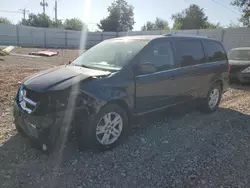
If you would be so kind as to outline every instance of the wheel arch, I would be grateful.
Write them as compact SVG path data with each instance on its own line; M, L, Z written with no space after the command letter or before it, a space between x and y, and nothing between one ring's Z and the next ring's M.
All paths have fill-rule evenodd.
M116 100L112 100L106 103L108 104L105 105L114 104L115 104L122 108L126 113L128 117L128 120L130 120L132 114L130 108L129 110L129 106L124 100L120 99L114 99Z
M224 87L222 79L218 79L214 81L211 86L213 86L215 84L220 84L222 90L223 90L223 86Z
M224 87L222 79L218 78L219 79L211 80L208 86L202 96L203 97L205 98L208 94L211 88L214 84L220 84L222 90L223 92L223 87Z

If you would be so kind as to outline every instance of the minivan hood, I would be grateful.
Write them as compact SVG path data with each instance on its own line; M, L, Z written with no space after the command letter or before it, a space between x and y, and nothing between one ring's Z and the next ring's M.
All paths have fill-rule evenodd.
M60 66L55 68L49 69L39 73L31 76L25 79L23 83L25 87L31 90L38 91L58 90L67 88L81 81L86 80L90 78L101 76L106 76L110 74L110 72L109 71L105 71L90 69L76 66L66 65L68 66L63 65L65 66Z
M249 65L250 67L250 61L238 60L229 60L229 64L232 65L237 65L242 66Z

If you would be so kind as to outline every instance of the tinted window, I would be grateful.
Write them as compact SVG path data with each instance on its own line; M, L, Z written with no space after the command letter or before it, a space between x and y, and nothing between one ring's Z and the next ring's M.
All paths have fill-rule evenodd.
M211 62L219 61L224 60L226 60L226 54L224 50L220 44L214 41L204 41L204 48L206 52L208 57L208 61Z
M167 70L173 68L174 68L174 57L172 49L171 42L163 42L165 43L160 43L151 45L147 50L142 53L140 59L140 63L144 63L147 62L151 63L155 66L157 71Z
M205 62L205 58L204 53L202 46L201 41L197 40L185 40L181 41L177 41L176 44L176 48L177 60L181 67L182 67L199 64Z

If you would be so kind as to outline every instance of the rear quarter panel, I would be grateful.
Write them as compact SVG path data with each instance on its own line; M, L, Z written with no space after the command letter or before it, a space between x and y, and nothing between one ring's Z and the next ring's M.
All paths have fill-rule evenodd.
M211 87L215 82L221 82L222 84L222 88L224 92L228 86L228 80L229 82L228 75L228 62L226 61L217 61L208 64L208 72L209 70L208 79L209 87L207 89L205 94L207 94L207 93Z
M221 82L222 84L222 88L223 92L227 90L229 83L229 71L228 73L229 67L229 63L228 59L227 54L223 45L221 42L215 40L211 40L213 41L219 44L220 44L224 51L224 54L226 58L225 60L210 62L203 65L207 66L208 76L209 81L208 79L209 86L206 91L205 94L207 94L207 93L211 87L215 82ZM207 53L205 49L205 54L207 58L208 54ZM204 43L203 44L204 46Z

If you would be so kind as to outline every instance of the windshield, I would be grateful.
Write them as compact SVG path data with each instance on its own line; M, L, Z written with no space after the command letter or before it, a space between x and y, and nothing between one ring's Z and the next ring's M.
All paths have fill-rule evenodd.
M231 60L241 60L250 61L250 50L246 49L241 49L243 50L233 50L229 51L228 56L230 61Z
M137 40L121 39L118 39L114 40L110 40L104 41L95 46L88 50L80 56L75 60L73 61L72 65L79 66L81 66L95 69L100 69L112 71L117 71L119 70L125 65L144 47L148 41L144 40Z

